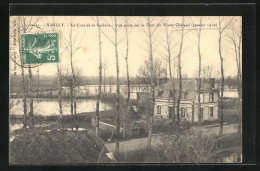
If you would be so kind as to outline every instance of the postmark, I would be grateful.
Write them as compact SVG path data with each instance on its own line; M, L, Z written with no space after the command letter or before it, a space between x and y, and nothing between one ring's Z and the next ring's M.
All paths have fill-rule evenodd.
M38 33L36 34L22 34L21 37L22 57L22 63L25 65L37 64L46 63L56 63L60 61L59 58L59 34L57 33Z

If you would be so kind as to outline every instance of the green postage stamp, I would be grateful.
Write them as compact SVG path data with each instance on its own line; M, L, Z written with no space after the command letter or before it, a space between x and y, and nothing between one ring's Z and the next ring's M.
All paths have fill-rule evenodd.
M21 37L22 56L22 60L23 64L31 64L50 63L54 63L59 62L59 34L57 33L39 33L35 34L22 34Z

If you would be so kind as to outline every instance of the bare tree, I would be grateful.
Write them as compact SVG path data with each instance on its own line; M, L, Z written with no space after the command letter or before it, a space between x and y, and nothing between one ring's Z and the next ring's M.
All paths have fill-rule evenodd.
M126 122L128 114L130 108L129 104L130 98L130 84L129 73L128 58L129 45L128 32L128 19L129 18L125 17L125 27L126 43L126 55L125 59L126 63L127 79L127 84L128 90L126 102L126 111L124 121L123 128L124 126L123 138L127 137L126 136Z
M112 91L112 77L110 75L109 80L109 92L111 95Z
M219 114L220 124L219 135L222 136L223 134L223 114L224 116L223 109L223 101L224 85L224 70L223 65L224 67L223 61L224 59L222 53L221 40L222 42L222 35L223 33L230 24L233 18L229 21L227 22L229 23L224 23L226 25L223 25L223 24L224 17L218 17L219 21L218 26L219 37L218 41L219 45L219 55L220 61L221 79L221 90L219 102Z
M98 27L99 43L99 84L98 93L96 105L96 135L99 136L99 107L101 92L102 76L102 51L101 46L102 48L101 43L102 45L101 38L101 29L102 28ZM97 15L97 23L99 26L99 18ZM105 71L104 72L105 74ZM104 86L105 88L105 85Z
M12 37L13 41L16 41L18 44L20 60L20 64L16 63L17 64L21 67L22 73L22 77L23 97L23 107L24 111L23 124L24 131L27 127L27 100L26 96L27 96L26 92L25 73L25 68L28 68L29 72L29 92L28 92L30 100L29 110L29 114L31 122L31 127L34 127L33 114L33 108L32 83L32 70L33 66L29 64L28 66L25 66L22 61L22 57L21 40L21 34L24 33L31 32L31 30L36 29L41 29L36 24L39 20L40 19L39 17L35 18L31 16L32 17L24 17L26 16L20 17L20 15L17 19L17 37L13 34L9 35ZM38 30L33 30L36 31Z
M118 37L117 33L118 29L117 31L117 17L114 17L114 21L115 27L114 26L115 39L114 43L115 49L116 65L117 71L116 69L117 73L117 85L116 102L116 118L117 122L116 137L116 148L115 150L118 155L119 151L119 141L120 125L120 119L119 106L120 108L119 99L120 94L119 89L120 89L119 85L120 87L119 78L119 70L118 53L118 40L117 35Z
M31 122L31 126L33 129L34 125L34 118L33 103L33 97L32 93L33 89L33 79L32 74L31 67L29 67L29 94L28 92L30 99L30 109L29 113Z
M167 66L168 66L170 79L172 84L173 102L173 108L172 113L168 115L170 116L171 115L172 123L172 125L175 121L175 108L176 104L175 85L172 71L174 68L172 69L172 61L178 56L173 56L172 49L177 46L173 45L173 39L176 37L173 37L173 33L177 30L171 29L170 29L166 26L165 25L164 30L166 39L165 42L166 46L163 46L165 49L167 53L165 54L161 52L159 53L166 61L166 78L167 76ZM168 62L168 65L167 64Z
M165 76L165 70L166 70L162 64L162 60L158 59L160 58L155 58L153 61L153 67L155 83L155 86L159 85L160 81L163 76ZM149 60L144 62L144 65L141 65L138 70L138 76L142 77L146 79L146 83L149 83L150 85L151 77L151 70L150 72L151 64Z
M207 65L209 66L205 66L201 68L201 78L205 80L204 81L210 80L208 79L211 78L212 72L214 68L214 66L212 65Z
M34 127L34 123L33 116L34 115L33 108L33 98L32 94L33 88L33 79L32 75L31 64L28 68L29 72L29 92L28 92L30 100L29 110L29 114L31 122L31 127ZM23 33L26 33L27 31L26 21L26 17L23 17Z
M68 32L68 36L67 38L63 35L62 35L64 42L63 42L66 48L66 50L69 54L70 58L71 79L70 95L71 103L71 114L73 117L74 125L76 129L78 129L78 125L76 117L77 112L76 108L77 109L76 97L75 84L76 75L73 63L73 61L76 55L75 55L81 47L80 45L85 37L85 33L86 29L83 33L81 30L78 30L76 34L74 36L75 31L72 29L74 28L72 25L72 17L70 21L68 21L71 25L71 26ZM66 17L65 18L68 20ZM80 34L81 33L83 34Z
M81 84L81 74L82 76L80 69L76 68L75 67L73 75L72 72L67 69L67 71L62 73L61 74L61 79L65 81L66 81L66 83L69 87L70 98L71 102L70 107L71 105L71 111L73 118L74 125L77 130L77 126L78 126L76 122L75 113L72 112L76 112L75 107L77 106L74 106L74 101L72 101L72 99L74 100L76 95L75 95L77 91L76 90Z
M60 80L62 80L61 76L62 78L61 71L61 63L57 63L57 72L58 88L58 99L59 103L60 119L61 129L63 129L64 128L63 117L62 100L62 81ZM66 44L62 41L65 46L63 51L59 53L60 58L67 49L68 48L68 44ZM56 32L56 28L54 25L51 27L52 31ZM52 23L55 23L55 20L53 16L52 19ZM63 35L61 33L60 35L62 39L63 39ZM49 23L48 17L45 18L48 20ZM39 76L39 71L38 74ZM39 80L39 77L38 78Z
M37 91L37 95L39 95L40 89L40 73L39 75L40 71L39 66L38 64L38 71L37 69L38 77L38 82L37 87L38 85Z
M201 102L200 96L201 84L201 51L200 49L201 31L202 17L200 17L200 20L199 29L197 33L198 39L198 49L199 65L198 81L198 107L199 121L201 122L202 117L201 110L201 106L200 102Z
M58 87L59 91L58 96L59 102L60 118L61 129L63 129L64 125L63 120L63 116L62 101L62 91L61 76L61 64L59 63L57 63L57 67L58 81Z
M23 128L26 129L27 127L27 107L26 92L25 83L24 72L24 68L22 63L22 59L21 61L22 77L23 94L23 103L24 115ZM21 35L21 17L18 17L18 36L19 52L20 58L22 58L21 43L20 45L21 39L20 41Z
M105 60L103 62L103 67L102 65L103 71L103 87L104 85L103 89L104 95L106 92L106 74L107 64Z
M151 148L152 132L153 118L154 110L155 94L154 88L155 88L154 76L153 59L152 39L152 35L153 33L151 31L150 25L151 23L149 15L147 18L147 23L149 24L148 28L148 32L150 52L149 54L150 56L149 58L151 66L150 68L151 74L151 84L152 100L152 108L151 112L153 112L149 115L148 130L148 145L147 143L148 148Z
M199 60L197 61L199 61L198 70L198 81L197 90L198 104L197 108L198 114L198 118L200 123L202 119L201 106L201 101L200 97L201 87L201 51L200 47L201 43L201 39L202 23L202 17L200 17L199 20L199 25L198 29L194 29L194 33L198 39L198 56ZM192 120L194 123L194 116L191 117L193 118ZM194 115L194 113L192 114Z
M154 26L152 24L155 17L146 16L145 19L147 29L144 28L144 26L141 26L141 28L147 38L148 39L147 44L148 49L146 50L149 55L149 60L150 66L148 74L149 72L150 74L151 93L151 102L152 104L151 109L147 117L148 117L148 137L147 148L150 149L151 147L152 134L153 118L154 111L155 93L155 86L156 82L155 78L153 53L155 49L153 47L153 43L154 34L159 25L164 18L163 16L160 21Z
M237 19L234 19L231 24L231 27L230 32L226 32L227 34L234 46L235 56L237 68L237 84L238 98L239 96L237 103L238 119L238 132L241 133L241 123L242 105L242 85L241 60L241 53L242 35L242 18L238 19L239 24L235 26Z
M121 27L118 27L118 17L114 16L115 17L111 17L112 23L113 23L110 28L113 30L114 34L114 40L112 40L101 28L101 31L110 42L111 43L114 45L115 50L116 68L116 73L117 77L116 78L117 82L116 91L116 144L115 151L117 155L119 152L119 143L120 125L120 114L119 110L120 106L119 100L120 94L120 90L119 73L119 64L118 49L118 45L124 40L125 36L122 36L120 39L118 36L118 32ZM106 21L104 22L110 23L104 18L102 19Z
M178 71L179 87L179 91L177 99L177 123L179 126L180 116L180 109L179 111L180 107L180 103L182 92L182 80L181 65L181 57L182 53L183 39L185 33L184 32L184 17L182 17L182 25L180 35L181 35L180 46L178 56Z

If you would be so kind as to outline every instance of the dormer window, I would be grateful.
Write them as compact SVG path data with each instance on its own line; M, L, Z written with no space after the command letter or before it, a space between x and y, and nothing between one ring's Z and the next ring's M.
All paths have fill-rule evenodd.
M158 97L162 97L163 91L161 90L159 91L158 92Z
M173 97L174 93L171 91L170 90L169 97Z
M182 99L186 99L187 91L182 91Z

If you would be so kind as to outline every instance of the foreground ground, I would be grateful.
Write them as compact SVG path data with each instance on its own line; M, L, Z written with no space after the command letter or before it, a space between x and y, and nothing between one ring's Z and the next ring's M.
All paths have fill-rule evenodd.
M165 157L165 148L167 144L165 139L170 138L164 126L164 122L155 119L153 128L152 145L152 149L148 150L146 149L147 145L147 133L138 134L129 136L122 138L122 134L119 135L120 141L120 155L115 157L118 159L113 162L132 162L136 163L149 162L181 162L178 160ZM237 128L237 115L236 110L232 107L224 110L224 138L220 144L224 144L223 149L226 152L218 154L218 160L213 160L216 162L237 162L233 159L224 159L224 157L229 157L235 154L236 159L241 156L241 135L236 134ZM46 117L42 116L35 116L34 120L35 124L35 128L28 128L26 132L50 131L60 129L59 116L50 116ZM78 131L90 130L94 132L95 128L91 125L91 121L95 114L96 113L82 113L77 115L77 119ZM204 137L218 137L219 129L218 120L210 122L203 122L201 125L201 131ZM23 134L22 123L22 117L18 117L12 116L10 119L10 142L18 135ZM105 145L109 152L113 153L115 149L115 134L105 129L100 131L100 137L106 142ZM100 112L101 121L112 124L114 124L115 113L111 110L109 111L104 111ZM136 120L136 118L131 118L131 120L127 122L127 127L135 128L136 125L141 125L142 127L146 127L146 120L143 118ZM72 116L66 115L64 118L64 128L70 131L73 127L75 132L75 125ZM169 154L173 154L184 144L185 140L181 140L179 144L168 144L174 146L174 151ZM194 130L198 128L198 124L192 127ZM199 147L201 152L206 149ZM195 141L201 142L201 140L199 139ZM175 138L174 141L167 141L171 143L175 141ZM199 162L197 161L188 161L193 162ZM203 152L202 155L206 155Z
M120 142L119 149L120 152L128 152L133 151L146 149L147 145L147 137L143 137L145 138L140 138L132 139ZM169 134L165 133L161 133L157 134L153 134L152 139L152 147L155 148L159 146L165 145L164 141L165 137L169 136ZM209 126L206 126L201 128L202 134L206 136L218 136L219 132L219 125L213 125ZM237 132L237 124L231 124L227 125L224 125L224 135L232 134ZM115 148L115 143L106 143L106 146L109 152L114 152ZM195 127L194 129L200 129L196 127Z

